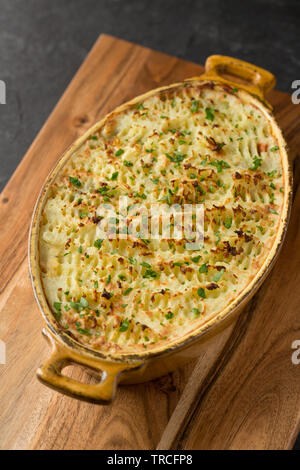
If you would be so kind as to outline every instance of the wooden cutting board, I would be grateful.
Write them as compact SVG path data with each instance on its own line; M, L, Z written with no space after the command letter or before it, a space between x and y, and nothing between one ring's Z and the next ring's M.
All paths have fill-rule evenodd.
M108 36L101 36L65 92L1 195L0 268L0 339L5 341L7 350L6 365L0 365L0 449L7 449L185 449L217 449L291 448L296 437L300 421L300 365L291 364L292 342L300 338L299 292L300 278L300 241L299 218L300 211L299 166L295 166L295 200L286 243L272 273L235 324L210 342L199 359L174 373L147 384L120 387L113 405L105 407L79 402L46 388L36 380L35 371L48 354L48 347L41 334L43 323L34 299L28 276L27 251L28 228L34 204L46 176L64 150L83 132L113 108L136 95L156 87L197 75L203 71L203 67ZM290 158L297 163L296 155L300 144L300 106L293 105L289 95L275 90L269 97L290 148ZM69 373L80 380L93 380L86 372L75 366Z

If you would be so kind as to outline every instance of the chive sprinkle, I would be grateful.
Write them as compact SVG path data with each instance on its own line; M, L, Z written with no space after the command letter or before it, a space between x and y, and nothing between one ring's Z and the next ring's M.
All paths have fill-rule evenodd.
M69 176L69 180L72 185L78 188L81 187L81 183L79 179L78 178Z
M119 149L115 152L115 156L117 157L121 156L124 152L125 151L121 148Z
M206 299L204 298L206 298L206 294L205 293L204 288L198 288L198 291L197 292L199 297Z

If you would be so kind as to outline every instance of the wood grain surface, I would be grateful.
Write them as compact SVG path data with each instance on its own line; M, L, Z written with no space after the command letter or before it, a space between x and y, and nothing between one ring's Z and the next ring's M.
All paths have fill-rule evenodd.
M203 371L203 359L199 359L156 449L288 449L292 447L300 428L300 365L293 365L291 358L293 352L292 343L296 340L300 340L300 291L300 184L300 106L293 105L288 95L275 91L270 94L269 99L274 107L274 112L289 146L289 154L294 176L294 201L286 240L273 270L258 292L244 310L235 325L225 332L222 337L217 339L218 345L223 344L218 355L214 349L214 345L210 343L207 353L208 357Z
M159 380L140 385L119 387L115 403L106 407L92 405L68 398L41 385L35 377L35 371L48 353L48 347L41 334L43 323L34 299L28 276L27 253L28 228L35 201L48 173L64 150L89 127L116 106L139 94L155 87L200 74L203 70L201 66L187 62L108 36L101 36L65 92L1 195L0 268L0 337L6 344L7 352L6 365L0 365L0 449L141 449L172 448L290 448L295 438L300 420L300 367L291 363L291 342L300 338L299 301L299 219L300 199L299 190L295 194L295 205L286 243L278 261L270 276L236 324L208 345L206 351L197 361ZM295 161L300 142L300 108L292 104L288 95L275 91L270 98L291 150L290 154ZM87 381L94 380L79 367L72 367L69 373L79 380Z

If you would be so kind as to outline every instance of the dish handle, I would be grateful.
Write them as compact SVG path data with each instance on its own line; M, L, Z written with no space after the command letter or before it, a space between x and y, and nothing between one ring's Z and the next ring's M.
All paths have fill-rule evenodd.
M216 80L227 84L231 86L236 86L245 90L252 94L257 96L260 100L264 101L266 93L273 89L276 83L276 78L272 73L255 65L242 60L231 57L219 55L213 55L208 57L205 64L205 73L200 77L201 79ZM248 83L240 83L239 81L235 82L234 77L245 82L250 82ZM232 80L223 76L224 74L233 78Z
M74 398L97 404L105 405L111 403L115 394L117 384L117 380L120 374L125 371L141 367L145 363L139 362L131 364L108 361L82 355L58 342L47 329L43 329L43 333L51 346L51 355L37 371L37 378L44 384L55 390ZM69 377L62 375L62 369L71 364L76 364L86 366L98 372L102 373L101 381L96 384L88 384L77 381Z

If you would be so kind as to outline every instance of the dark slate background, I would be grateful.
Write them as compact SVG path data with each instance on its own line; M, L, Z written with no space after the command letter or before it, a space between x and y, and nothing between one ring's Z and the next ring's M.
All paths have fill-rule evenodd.
M44 0L0 0L0 79L7 83L7 105L0 105L0 139L1 145L0 190L4 186L100 33L108 33L176 56L203 64L207 56L216 53L230 55L247 60L272 71L278 79L277 88L291 93L291 81L300 78L300 0L253 0L249 2L233 0ZM300 439L297 444L300 450Z

